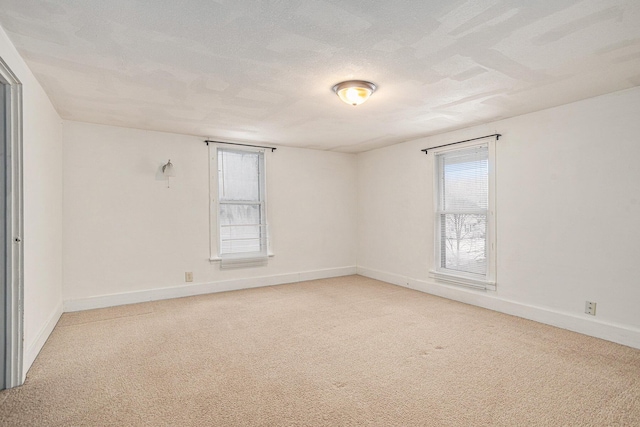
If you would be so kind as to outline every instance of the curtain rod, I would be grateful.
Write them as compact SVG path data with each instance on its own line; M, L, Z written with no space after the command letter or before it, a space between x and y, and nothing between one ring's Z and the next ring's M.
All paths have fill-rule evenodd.
M493 135L489 135L465 140L451 143L429 148L420 150L426 154L428 154L428 150L431 150L439 148L471 141L487 138L495 136L497 141L502 135L500 134L491 134Z
M258 148L270 149L272 153L273 152L277 149L276 147L260 146L247 144L237 143L225 142L209 140L205 140L204 142L208 145L211 143L220 144L226 144L231 145L244 146Z

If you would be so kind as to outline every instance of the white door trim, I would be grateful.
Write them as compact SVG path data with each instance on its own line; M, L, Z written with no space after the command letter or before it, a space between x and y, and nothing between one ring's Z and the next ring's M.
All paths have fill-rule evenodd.
M23 251L23 192L22 169L22 83L0 57L0 78L8 87L7 95L8 101L6 107L8 118L6 125L6 200L7 212L6 246L7 262L6 281L7 285L6 306L7 321L6 326L6 334L7 346L5 375L6 389L24 384L23 369L23 314L24 310Z

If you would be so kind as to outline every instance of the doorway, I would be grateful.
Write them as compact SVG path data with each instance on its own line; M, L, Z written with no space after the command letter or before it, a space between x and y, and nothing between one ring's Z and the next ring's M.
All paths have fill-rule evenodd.
M23 258L22 235L23 228L22 179L22 85L0 56L0 269L0 389L15 387L23 384Z
M6 317L6 254L5 250L6 244L6 214L5 197L0 197L0 242L3 242L0 246L0 259L5 261L0 264L0 288L3 290L0 293L0 343L4 343L0 349L0 366L6 366L6 328L7 324ZM7 85L0 82L0 135L2 135L0 142L0 188L5 188L5 167L6 159L5 155L6 137L6 88ZM0 372L0 388L4 389L6 384L5 377L5 371L3 368Z

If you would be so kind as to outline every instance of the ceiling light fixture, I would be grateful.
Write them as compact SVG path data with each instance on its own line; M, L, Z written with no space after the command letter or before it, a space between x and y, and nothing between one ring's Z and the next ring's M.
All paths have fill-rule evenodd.
M375 84L367 81L357 80L349 80L337 84L331 89L338 95L341 100L350 105L355 106L363 103L374 93L377 88Z

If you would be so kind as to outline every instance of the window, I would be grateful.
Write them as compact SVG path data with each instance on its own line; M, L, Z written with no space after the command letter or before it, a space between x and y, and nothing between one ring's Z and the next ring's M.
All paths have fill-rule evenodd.
M265 166L264 151L232 149L216 147L211 152L212 188L217 192L212 194L212 231L212 248L217 248L217 255L212 255L212 260L222 260L222 266L235 265L257 260L265 261L268 254L265 190Z
M438 152L434 155L436 176L435 201L435 268L432 272L432 276L439 280L486 289L495 289L495 217L493 188L494 148L495 142L491 140L480 145L474 144Z

